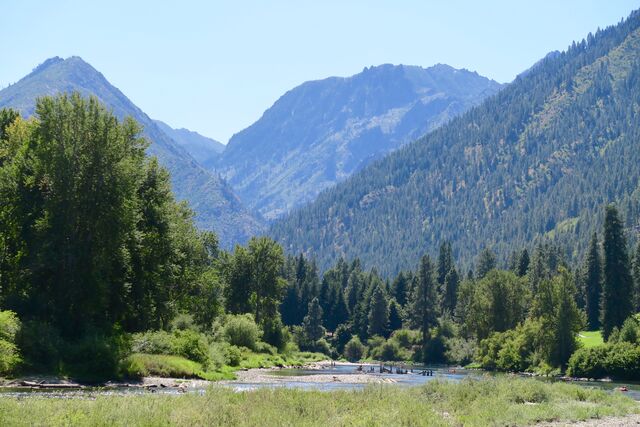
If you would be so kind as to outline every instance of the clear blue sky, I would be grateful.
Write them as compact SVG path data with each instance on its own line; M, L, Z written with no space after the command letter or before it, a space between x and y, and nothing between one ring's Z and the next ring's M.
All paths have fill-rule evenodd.
M185 127L225 142L234 133L251 124L286 91L307 80L356 74L366 66L388 63L428 66L439 63L470 69L501 82L507 82L551 50L563 50L574 40L582 39L588 32L616 23L640 5L640 0L435 1L350 1L346 0L238 1L119 1L21 0L3 2L0 8L0 88L15 82L48 57L79 55L99 70L152 118L160 119L175 127Z

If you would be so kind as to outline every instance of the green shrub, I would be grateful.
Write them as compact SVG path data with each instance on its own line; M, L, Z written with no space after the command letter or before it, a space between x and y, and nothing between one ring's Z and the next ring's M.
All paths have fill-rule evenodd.
M192 329L177 329L172 333L161 331L151 331L142 333L134 334L132 338L132 352L137 353L151 354L172 355L181 356L199 363L206 365L209 361L209 345L206 336Z
M210 344L209 351L209 361L208 365L209 371L214 370L219 370L227 366L239 366L243 359L244 353L249 353L248 349L244 348L244 350L238 347L225 342L214 342Z
M0 339L0 375L5 375L9 374L15 370L22 360L19 353L18 349L16 345L5 340Z
M35 321L28 321L23 324L16 337L17 345L21 349L24 360L25 368L30 371L69 375L77 379L87 381L99 381L118 376L119 361L130 352L131 342L128 335L118 330L107 333L100 331L90 331L83 336L72 340L64 340L57 329L49 324Z
M204 376L201 365L197 363L179 356L135 353L124 359L121 365L121 370L126 377L133 378L139 378L147 376L153 376L183 378L203 378Z
M424 362L433 363L443 363L447 362L446 353L448 349L447 346L447 341L456 335L457 328L453 321L447 317L440 318L440 323L437 327L430 329L430 338L424 349L425 352L422 359Z
M371 337L367 340L368 354L370 356L375 352L377 348L382 346L386 341L384 337L379 336L375 336Z
M233 366L239 366L242 360L242 353L241 349L236 346L228 345L225 350L225 354L226 364Z
M174 353L174 339L173 334L162 330L160 331L149 331L141 333L133 334L132 339L132 352L136 353L155 354L162 354L169 355Z
M355 335L346 345L344 351L344 355L347 360L351 362L356 362L360 360L364 357L366 351L366 347L361 343L360 339Z
M626 342L620 342L613 344L607 344L600 346L580 349L575 352L570 359L568 365L568 374L572 376L593 378L612 377L616 379L635 380L640 380L640 347L636 345Z
M388 361L396 361L407 360L409 356L406 351L401 348L396 341L390 339L385 342L380 346L373 349L370 353L370 357L371 357L377 360Z
M344 350L344 348L349 341L351 340L352 336L351 329L349 325L345 324L340 324L336 329L334 333L333 340L333 344L337 352L341 354Z
M288 328L284 326L279 316L265 320L263 327L263 332L262 337L263 341L274 347L279 351L283 349L290 340L291 338Z
M22 325L16 337L16 343L22 354L24 360L25 368L31 371L40 372L58 372L62 361L61 349L66 346L60 335L58 329L49 324L35 321L26 321Z
M17 315L12 311L0 311L0 339L11 343L15 342L16 337L20 329L21 325L20 321Z
M209 357L208 370L217 370L228 364L227 361L227 352L226 348L230 346L227 342L212 342L209 346Z
M249 314L242 315L236 315L228 316L222 330L222 336L224 340L233 345L240 347L246 347L252 350L256 350L257 344L261 336L261 332L258 326L254 321L253 317Z
M183 330L198 330L192 315L185 313L180 313L174 317L174 319L170 323L170 328L172 331Z
M5 375L13 372L22 361L16 342L16 337L20 329L20 322L16 314L11 311L0 311L0 375Z
M326 355L331 355L332 351L331 347L327 341L323 338L322 338L315 342L313 347L313 351L325 354Z
M637 345L626 342L622 342L612 345L605 360L605 370L611 377L621 379L636 380L640 379L640 349Z
M272 355L276 355L278 353L278 349L275 347L265 342L259 341L258 341L255 346L255 351L259 353L263 353Z
M638 324L637 320L633 317L629 317L624 323L620 331L618 339L619 342L626 342L634 344L638 343L638 338L640 337L640 333Z
M538 364L545 360L548 355L541 354L542 348L541 342L546 334L541 328L541 322L529 319L514 329L503 332L495 332L478 344L477 359L483 369L519 372L534 369Z
M209 362L209 351L208 342L205 336L193 330L178 330L174 332L173 348L173 352L172 354L184 357L188 359L199 363L205 365Z
M121 358L124 358L130 349L130 343L128 339L125 335L115 333L110 336L104 335L100 333L90 333L85 336L75 341L67 343L63 356L64 371L77 379L85 381L100 381L118 376Z
M472 362L477 350L477 346L475 340L471 339L466 339L459 337L453 337L446 340L446 345L447 349L445 353L445 357L448 363L463 365L463 366Z
M567 375L578 377L601 378L607 375L605 363L609 350L609 346L605 345L591 347L578 349L571 357L568 363Z
M420 344L421 336L419 331L407 329L401 329L393 332L391 339L397 342L399 346L405 349L410 350L415 346Z
M281 353L283 356L290 357L299 352L300 350L296 343L292 341L291 341L289 342L288 342L284 349L282 349Z

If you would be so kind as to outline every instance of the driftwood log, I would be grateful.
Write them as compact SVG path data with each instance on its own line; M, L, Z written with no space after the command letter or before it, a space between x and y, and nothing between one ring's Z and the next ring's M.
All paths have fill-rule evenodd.
M35 388L59 389L69 389L73 388L74 389L78 388L80 389L85 387L79 384L59 383L47 383L41 382L25 381L21 381L20 384L21 386Z

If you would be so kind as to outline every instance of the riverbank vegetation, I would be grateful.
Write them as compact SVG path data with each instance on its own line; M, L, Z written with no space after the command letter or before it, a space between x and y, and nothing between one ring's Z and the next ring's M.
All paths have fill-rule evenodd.
M151 375L172 375L210 379L231 378L237 368L295 365L322 358L461 364L492 370L552 373L568 372L582 376L640 377L634 358L639 354L638 321L633 315L640 309L640 247L630 254L623 221L614 206L605 207L602 239L594 234L582 265L569 265L565 253L571 250L543 240L514 252L508 260L498 260L489 247L478 254L475 265L462 268L455 260L456 249L444 241L435 259L426 253L414 269L386 279L374 269L364 272L361 261L340 259L334 267L320 273L312 257L285 255L282 247L267 237L257 237L229 252L220 249L215 234L196 229L188 206L173 199L168 172L145 153L148 143L138 136L141 128L130 119L119 121L93 98L86 100L77 94L39 99L35 118L25 120L9 109L0 113L0 375L47 373L89 381ZM578 335L585 329L602 332L603 344L583 349Z
M329 392L288 389L261 389L248 393L238 393L222 387L210 388L205 395L157 396L99 396L94 399L45 399L36 397L27 399L0 398L0 425L46 424L50 426L67 425L214 425L237 426L268 425L302 425L307 426L352 425L382 426L393 425L428 425L439 426L456 425L475 426L498 425L527 425L542 421L566 421L638 413L637 403L618 393L613 394L568 384L549 384L537 381L517 379L489 379L482 381L466 381L454 383L432 381L421 387L407 388L384 386L369 386L361 391L335 391Z
M614 206L606 206L602 241L593 234L585 260L579 265L569 265L565 252L571 249L544 242L514 252L508 260L497 260L489 247L478 255L475 267L462 274L455 261L453 248L446 242L442 244L435 262L429 255L424 255L415 271L405 271L390 279L382 278L375 269L364 272L358 259L351 262L340 260L335 266L320 276L313 261L301 255L288 260L287 290L281 307L283 322L292 327L299 347L309 349L330 346L331 354L351 361L360 360L404 361L469 365L489 370L559 374L567 371L573 375L633 379L640 375L633 358L638 350L638 319L633 315L638 311L640 298L640 244L634 253L629 253L622 220ZM307 333L324 327L330 333Z

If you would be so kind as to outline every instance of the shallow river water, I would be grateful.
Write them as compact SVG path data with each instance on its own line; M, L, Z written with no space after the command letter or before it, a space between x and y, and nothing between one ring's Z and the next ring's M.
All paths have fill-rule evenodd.
M278 388L283 387L326 391L362 389L369 384L349 382L349 376L361 374L354 365L338 364L332 367L326 366L322 369L283 369L268 371L263 371L260 381L254 382L250 380L224 382L219 386L232 388L237 391L248 391L260 388ZM12 397L27 398L37 396L56 398L91 398L101 395L130 395L157 394L176 395L183 394L178 389L170 387L164 388L147 389L139 387L88 387L81 389L40 389L5 387L0 387L0 397ZM382 378L393 386L417 386L433 380L459 381L465 378L470 378L481 380L490 376L506 374L494 374L480 371L446 367L414 367L412 372L405 374L388 373L382 374L378 373L378 365L364 365L363 368L366 372L372 366L376 371L366 375ZM589 382L577 381L573 383L585 387L594 387L613 392L624 386L629 390L625 394L634 399L640 401L640 384L627 382ZM317 375L336 375L337 381L317 382L312 377ZM189 388L187 393L206 393L206 387L200 388ZM434 371L432 376L424 376L419 373L425 368ZM550 379L528 378L532 381L555 381ZM273 381L269 381L269 377L273 377Z

